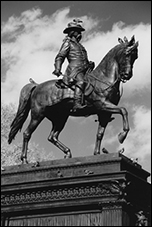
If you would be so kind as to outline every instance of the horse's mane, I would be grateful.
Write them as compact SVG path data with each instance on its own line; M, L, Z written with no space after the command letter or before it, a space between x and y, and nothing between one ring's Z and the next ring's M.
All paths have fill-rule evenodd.
M109 65L113 63L113 61L118 60L118 56L120 61L121 59L122 61L123 54L127 47L126 43L121 43L123 44L118 44L114 47L105 55L101 61L93 71L92 73L96 76L100 74L99 73L101 74L102 71L103 80L105 78L103 77L107 77L105 76L108 69Z

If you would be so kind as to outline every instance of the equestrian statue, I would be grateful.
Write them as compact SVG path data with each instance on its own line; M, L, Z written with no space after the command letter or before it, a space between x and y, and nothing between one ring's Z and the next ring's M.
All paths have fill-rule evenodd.
M87 117L91 115L98 115L98 127L95 144L94 155L100 154L101 143L107 124L113 120L112 114L120 114L122 117L123 127L123 131L119 133L118 138L120 143L123 143L129 131L128 113L126 108L118 106L121 97L120 84L126 82L132 78L133 74L133 65L138 56L138 43L133 35L129 42L125 36L124 39L118 38L119 43L108 52L98 65L96 68L94 62L88 60L87 53L84 47L79 42L81 39L81 34L85 29L79 24L83 22L75 18L72 23L71 21L63 32L67 35L63 41L63 43L55 59L55 69L53 72L57 77L63 75L63 79L45 81L45 82L39 84L32 80L21 89L18 109L15 117L10 127L11 127L8 139L9 145L15 137L19 130L21 131L23 125L27 118L30 110L31 112L31 117L29 125L23 133L23 143L21 157L22 163L27 163L27 156L28 144L32 134L44 118L49 119L52 123L52 128L48 140L64 152L66 158L71 158L72 156L70 149L61 142L59 140L59 136L67 121L69 116L77 117L82 116ZM69 63L64 74L64 76L61 71L61 67L66 57Z

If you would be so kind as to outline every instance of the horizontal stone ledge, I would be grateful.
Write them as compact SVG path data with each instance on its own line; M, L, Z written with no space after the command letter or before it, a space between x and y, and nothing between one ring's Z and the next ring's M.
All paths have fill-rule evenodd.
M129 171L135 175L145 180L150 174L144 170L125 156L117 153L113 153L109 154L103 154L94 156L80 157L68 159L50 160L51 161L40 162L38 166L33 166L33 163L21 165L8 166L4 167L4 171L1 172L1 185L3 186L7 185L23 183L30 182L44 181L56 179L56 180L64 178L75 178L88 176L95 175L99 175L111 174L125 171Z
M117 153L113 153L109 154L104 154L96 155L81 157L77 157L66 159L58 159L46 161L39 162L40 165L39 166L34 168L33 163L8 166L4 166L3 168L5 169L1 172L4 176L4 174L11 174L19 172L21 173L26 171L30 172L31 171L39 170L45 168L68 168L76 166L76 167L79 166L90 164L89 165L97 163L99 163L119 161L121 160L121 156Z

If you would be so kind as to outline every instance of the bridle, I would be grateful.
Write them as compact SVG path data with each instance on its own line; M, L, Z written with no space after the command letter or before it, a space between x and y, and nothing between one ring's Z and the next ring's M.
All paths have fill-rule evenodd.
M120 82L125 83L127 82L127 79L124 79L123 76L124 73L123 72L118 74L119 75L113 83L108 82L110 83L103 81L105 80L100 79L94 75L92 74L91 73L91 78L94 78L95 79L95 83L93 84L89 81L87 80L85 80L83 81L88 83L88 81L91 86L92 84L93 89L91 93L94 91L95 93L100 95L100 94L105 92L109 89L114 88L116 90L118 89L115 87L116 83ZM108 86L106 88L99 91L100 90L95 89L96 87L96 81L100 81L99 82L104 84ZM87 79L89 76L88 74Z

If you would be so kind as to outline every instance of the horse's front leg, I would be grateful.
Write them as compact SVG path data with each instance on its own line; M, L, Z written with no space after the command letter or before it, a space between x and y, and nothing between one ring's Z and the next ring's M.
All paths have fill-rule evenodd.
M106 101L102 106L102 108L103 110L108 112L112 114L121 114L123 122L123 132L120 132L118 136L119 142L122 143L123 143L123 142L125 139L129 131L128 113L126 109L123 107L119 107L111 103Z
M127 110L123 107L121 107L120 110L121 110L121 114L123 119L123 132L121 132L118 134L118 138L120 143L123 143L126 138L129 131L129 127L128 114Z
M99 122L97 133L96 137L96 141L95 146L94 155L96 155L100 154L100 152L101 142L104 135L105 129L105 127L101 126L101 123Z

